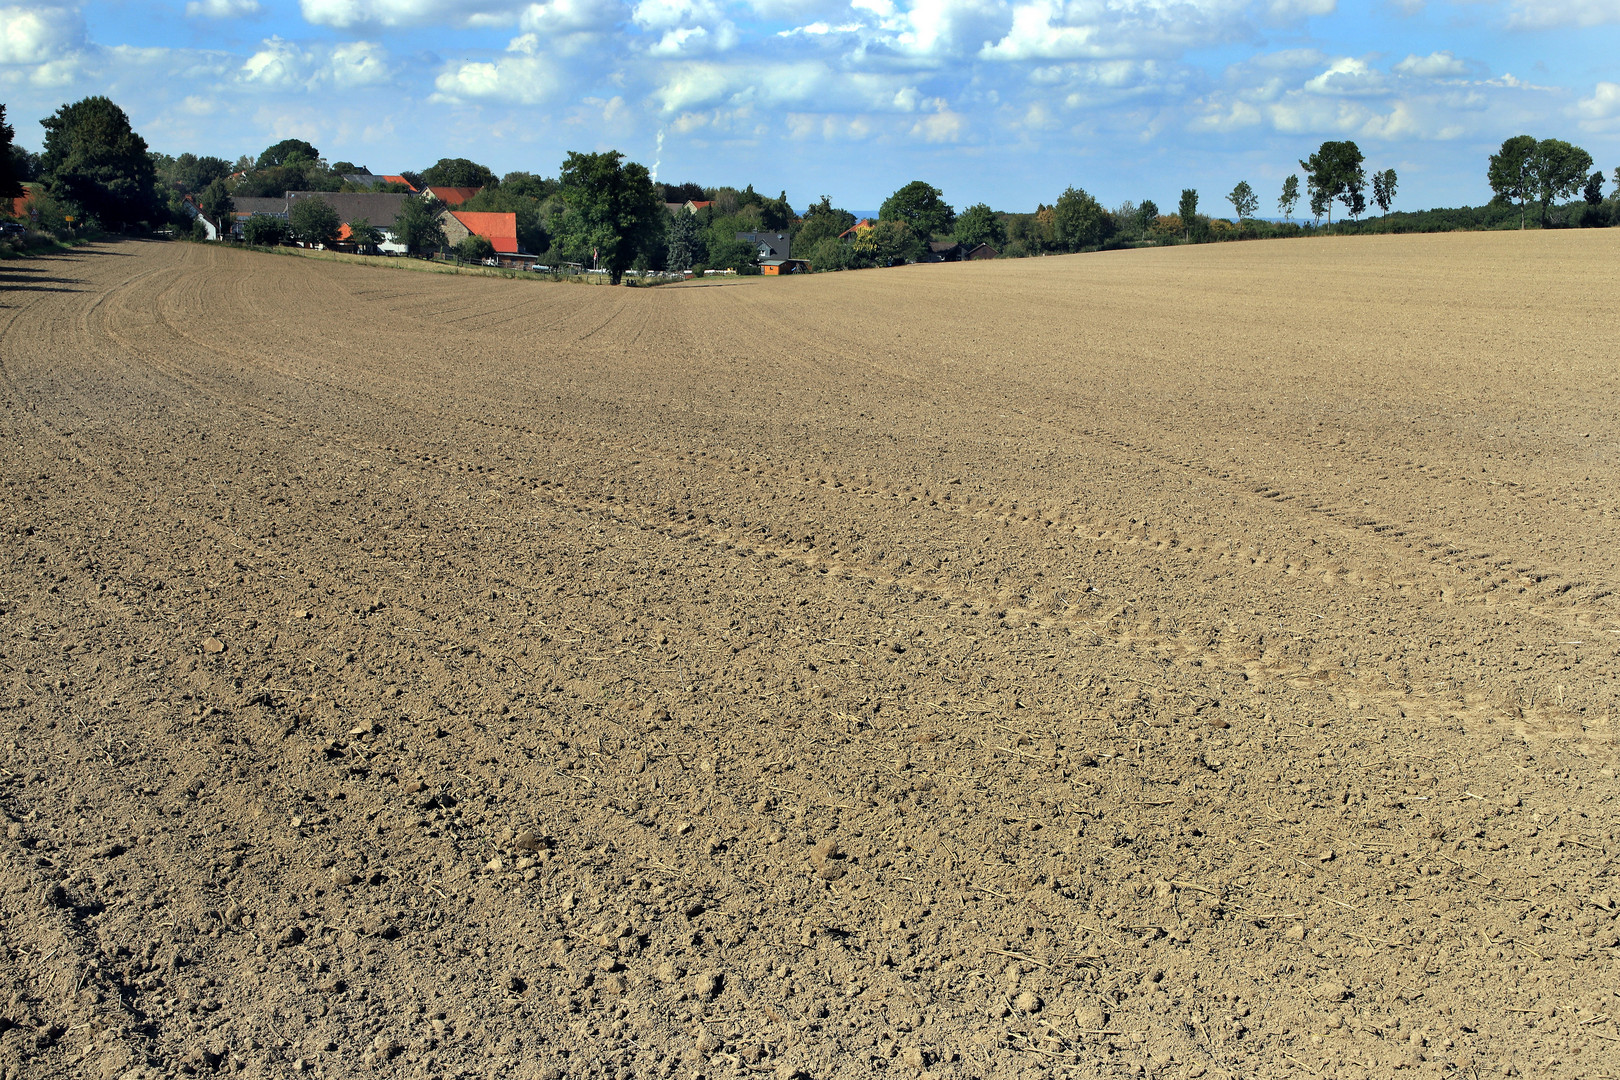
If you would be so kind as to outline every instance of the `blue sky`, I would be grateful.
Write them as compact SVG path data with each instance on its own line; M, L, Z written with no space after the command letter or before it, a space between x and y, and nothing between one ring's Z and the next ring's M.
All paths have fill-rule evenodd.
M1401 179L1396 206L1414 208L1486 201L1485 157L1511 134L1564 138L1585 147L1611 176L1620 155L1620 0L541 0L112 0L100 3L0 4L0 96L24 146L39 148L39 120L65 102L104 93L122 105L155 150L239 156L291 135L380 173L422 168L443 156L468 156L496 169L554 173L567 150L616 149L657 168L659 179L785 190L798 209L824 194L850 209L871 208L909 179L928 179L959 207L984 200L998 209L1028 210L1074 184L1110 205L1149 197L1170 208L1182 187L1197 187L1209 212L1240 179L1252 183L1267 214L1292 166L1324 139L1356 139L1372 168L1395 167Z

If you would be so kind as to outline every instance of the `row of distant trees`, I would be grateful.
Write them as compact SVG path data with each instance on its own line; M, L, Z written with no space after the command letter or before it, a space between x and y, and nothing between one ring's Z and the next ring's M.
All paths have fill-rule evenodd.
M445 158L424 169L398 174L411 184L479 189L460 209L513 213L521 246L548 261L595 264L616 276L629 269L753 268L755 247L737 234L773 230L791 235L793 254L822 270L887 265L921 259L933 240L986 245L1013 257L1123 246L1310 234L1335 229L1334 208L1338 203L1355 227L1396 230L1501 227L1514 209L1519 227L1529 224L1534 206L1539 225L1608 224L1620 217L1620 207L1603 197L1604 177L1585 150L1557 139L1509 138L1489 161L1488 178L1496 196L1491 206L1390 215L1399 182L1394 169L1370 170L1354 141L1324 141L1283 183L1276 207L1283 222L1257 218L1261 196L1244 180L1225 196L1235 220L1201 214L1198 190L1184 189L1173 212L1164 214L1152 199L1106 208L1083 188L1071 186L1030 213L1008 213L979 202L957 212L938 187L916 179L885 198L876 220L863 225L824 196L798 214L785 198L734 187L655 183L646 168L616 152L568 155L554 177L520 170L502 175L469 158ZM45 121L45 150L34 156L16 147L0 105L0 191L16 191L22 181L33 181L41 219L49 228L69 222L106 228L193 228L186 200L217 222L228 220L237 198L301 191L363 190L346 178L370 171L350 161L329 162L309 142L289 138L236 161L208 155L151 153L119 107L103 96L63 106ZM342 222L319 200L302 200L287 222L259 218L250 223L255 242L330 242ZM392 226L398 238L420 252L444 248L436 205L411 199L396 222L349 223L361 247L378 239L376 226ZM666 213L663 203L707 203L697 214ZM469 239L463 255L483 255L488 243ZM1303 197L1314 223L1292 221ZM1579 211L1560 205L1579 192L1586 206ZM1361 222L1370 206L1384 213L1379 223ZM405 185L382 182L364 190L409 190Z

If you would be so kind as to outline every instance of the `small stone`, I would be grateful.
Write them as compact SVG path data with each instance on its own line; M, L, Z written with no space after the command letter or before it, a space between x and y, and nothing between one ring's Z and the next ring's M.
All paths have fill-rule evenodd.
M202 651L207 654L218 654L223 652L225 648L224 644L216 637L211 636L204 639L201 645Z
M293 610L292 615L293 618L303 620L310 618L310 612L306 609L301 608Z
M355 884L358 880L355 875L345 870L334 868L331 873L331 879L333 884L337 886L347 886Z
M617 958L611 955L603 955L598 959L597 964L598 969L605 973L609 973L622 970L622 966Z
M500 872L503 868L503 862L498 856L490 860L486 865L486 869L493 872Z
M532 852L537 851L543 846L543 840L530 830L526 829L518 833L512 842L514 847L519 850Z
M1306 929L1302 923L1295 923L1285 931L1284 936L1286 940L1298 942L1304 940L1306 936Z
M426 786L423 781L416 779L405 781L403 788L406 793L413 794L419 793L425 790Z
M723 978L719 973L710 971L701 973L693 978L693 988L695 995L705 1000L711 1000L719 994L723 987Z
M1014 1002L1015 1007L1020 1011L1026 1013L1037 1013L1041 1008L1043 1003L1040 997L1032 991L1026 990L1018 995Z
M678 981L682 974L681 969L671 962L665 960L655 971L655 976L661 983L672 983Z
M927 1063L927 1059L921 1047L912 1046L904 1049L900 1056L901 1063L908 1068L920 1071Z

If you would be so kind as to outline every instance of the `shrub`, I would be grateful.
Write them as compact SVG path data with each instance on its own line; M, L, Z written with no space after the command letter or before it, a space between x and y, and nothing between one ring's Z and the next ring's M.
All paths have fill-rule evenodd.
M247 220L243 229L243 238L246 243L258 246L275 246L288 243L291 239L291 229L287 222L279 218L268 215L255 215Z
M455 249L457 256L465 262L480 263L484 260L495 256L495 250L491 241L487 237L472 234L459 241Z

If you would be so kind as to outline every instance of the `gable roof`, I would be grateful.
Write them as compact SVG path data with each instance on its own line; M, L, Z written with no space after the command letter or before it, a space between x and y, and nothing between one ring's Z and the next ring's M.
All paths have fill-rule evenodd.
M328 203L346 224L363 218L371 225L384 229L391 229L409 195L405 193L381 193L369 192L347 193L323 192L288 192L285 197L287 210L294 203L303 199L318 198ZM251 200L238 199L238 206Z
M385 175L381 178L387 182L401 184L408 188L412 192L419 190L402 175Z
M509 212L489 212L447 211L473 234L487 237L497 252L516 255L519 251L516 232L516 214Z
M481 188L469 187L428 186L424 189L426 193L438 199L449 207L459 206L481 190Z
M775 231L749 231L736 233L736 239L753 244L758 249L761 260L773 259L778 260L790 258L791 239L787 233Z
M260 214L265 214L285 217L288 211L286 195L279 197L237 197L233 198L234 208L233 214L237 218L245 218Z
M848 229L838 235L838 239L843 239L851 237L861 228L866 226L870 226L874 224L873 220L866 218L862 218Z

